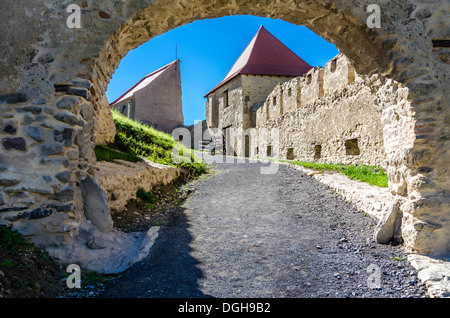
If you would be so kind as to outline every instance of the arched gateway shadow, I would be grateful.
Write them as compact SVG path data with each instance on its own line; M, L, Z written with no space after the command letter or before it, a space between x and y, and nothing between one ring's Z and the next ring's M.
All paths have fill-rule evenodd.
M124 272L116 279L109 284L106 291L102 293L99 297L104 298L209 298L210 296L203 293L199 288L198 282L203 276L201 270L197 267L198 261L190 255L191 249L190 244L192 240L192 236L189 230L189 225L183 209L181 215L169 224L161 227L159 231L159 235L154 244L148 256L140 262L134 265Z

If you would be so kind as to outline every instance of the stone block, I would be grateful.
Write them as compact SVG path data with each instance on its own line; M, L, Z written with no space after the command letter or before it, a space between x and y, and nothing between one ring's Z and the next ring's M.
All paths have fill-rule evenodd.
M41 142L45 140L43 130L41 127L37 126L29 126L27 127L26 128L26 132L28 136L35 140L39 142Z
M69 171L65 171L61 172L55 175L56 178L63 183L68 183L70 181L70 177L71 175Z
M64 97L59 101L57 103L57 107L61 109L65 109L70 110L72 109L72 107L78 104L78 100L76 98L68 97Z
M17 130L15 126L11 124L6 125L3 129L3 132L10 134L16 134Z
M107 197L105 193L100 186L96 183L92 177L88 176L81 182L80 187L83 199L83 208L85 217L102 232L108 232L112 230L113 224L112 219L110 215Z
M16 185L20 183L20 180L12 177L2 176L0 176L0 186L6 186L4 187L12 186Z
M33 219L41 219L50 216L52 213L53 215L53 210L49 209L38 208L28 212L24 212L19 215L20 218Z
M36 106L25 106L27 107L23 107L19 108L20 107L15 108L16 111L20 113L31 112L31 113L36 115L41 113L42 111L42 107Z
M41 146L41 155L44 156L48 156L62 153L63 151L63 147L61 144L57 143L48 143Z
M56 113L54 116L54 118L71 126L73 126L77 125L81 126L83 125L83 121L76 116L72 114L66 113Z
M73 129L71 128L65 128L61 130L54 129L56 130L53 131L54 135L54 139L55 141L60 143L65 146L71 146L73 143Z
M23 103L27 101L28 101L29 98L27 94L21 93L10 93L12 94L8 94L0 95L0 104L3 103L12 104Z
M382 217L379 222L376 228L375 233L375 239L378 243L385 244L392 242L397 244L402 242L401 233L401 223L403 214L400 208L400 204L398 201L390 205L386 206L382 213Z
M21 137L16 137L18 138L3 138L2 141L3 147L7 150L14 149L22 151L26 151L27 150L26 143L25 139Z

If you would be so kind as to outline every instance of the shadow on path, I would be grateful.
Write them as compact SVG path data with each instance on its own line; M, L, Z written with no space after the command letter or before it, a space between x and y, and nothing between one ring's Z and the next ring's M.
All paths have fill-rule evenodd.
M198 288L198 281L203 275L199 268L197 267L198 261L190 255L191 249L190 244L192 237L188 229L189 225L184 214L183 214L168 225L162 226L159 231L159 235L150 251L147 257L124 272L107 287L106 291L99 295L100 298L112 298L116 297L123 298L207 298L212 297L202 293Z

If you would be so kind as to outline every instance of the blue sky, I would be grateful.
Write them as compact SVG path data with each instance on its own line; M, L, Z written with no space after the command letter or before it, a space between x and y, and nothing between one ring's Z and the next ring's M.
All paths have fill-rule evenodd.
M121 62L111 80L106 93L108 101L112 102L129 88L146 75L178 58L181 62L182 97L184 125L192 125L195 121L205 119L205 101L204 95L221 81L258 30L262 24L270 32L311 66L324 66L326 62L339 53L336 47L303 26L297 26L281 20L251 16L231 16L214 19L201 20L179 27L154 38L128 53Z

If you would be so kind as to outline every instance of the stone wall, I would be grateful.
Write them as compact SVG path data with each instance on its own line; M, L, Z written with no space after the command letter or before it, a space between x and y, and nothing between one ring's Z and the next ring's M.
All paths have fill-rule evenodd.
M364 79L355 73L354 68L344 55L340 54L326 64L325 68L314 68L303 76L278 85L268 96L265 103L257 112L257 129L252 133L251 154L263 157L267 156L267 146L272 147L272 155L283 159L351 164L356 163L384 166L385 157L383 139L383 129L379 107L376 101L376 93L382 80L379 76ZM263 135L279 129L278 141L269 136L269 140L264 140ZM332 72L330 68L334 65L338 65Z
M139 188L141 188L146 191L151 191L153 187L159 184L165 185L175 180L179 175L179 170L174 167L158 164L143 158L143 161L134 163L118 160L114 163L110 162L99 162L97 166L99 170L96 176L97 182L107 195L109 208L118 211L123 210L125 206L130 199L136 199L136 194Z
M448 97L449 79L448 18L448 10L442 1L394 0L267 1L259 0L222 1L84 0L76 1L80 9L81 28L70 28L67 23L72 13L66 10L73 2L3 0L0 15L0 142L0 222L27 234L31 240L52 248L52 255L58 254L62 261L77 262L76 258L70 256L69 242L83 246L99 231L87 218L84 208L89 199L81 190L85 181L94 178L96 164L92 149L96 143L103 143L114 138L114 127L105 94L108 83L123 57L131 50L158 35L192 21L229 15L246 14L276 18L307 27L332 43L351 60L358 74L369 76L380 73L386 80L375 93L380 110L390 191L398 200L402 217L402 225L406 246L420 253L448 253L450 238L449 160L450 110ZM368 4L380 4L381 28L368 28Z

